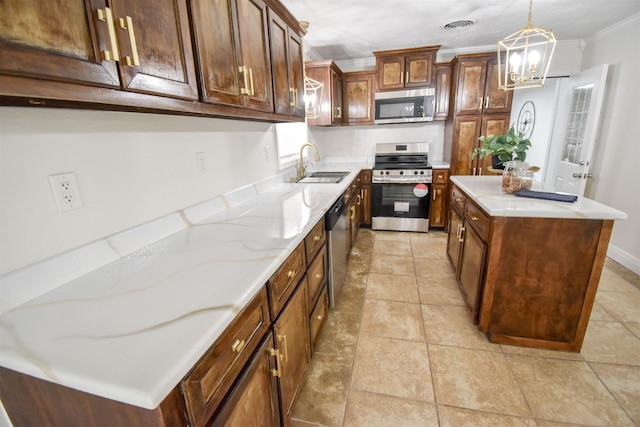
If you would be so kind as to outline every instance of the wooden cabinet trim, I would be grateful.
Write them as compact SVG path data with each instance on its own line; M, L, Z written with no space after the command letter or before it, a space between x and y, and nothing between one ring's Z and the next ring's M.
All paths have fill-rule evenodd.
M295 290L298 283L304 275L306 271L306 264L304 246L302 241L294 251L274 274L269 280L267 286L268 290L271 318L276 319L291 295Z
M319 220L319 221L309 233L305 238L304 242L307 264L311 264L314 259L316 255L323 247L326 241L326 229L324 217Z
M193 425L200 426L205 424L209 420L251 355L262 339L269 327L270 323L266 289L262 289L246 307L241 311L204 356L195 366L191 373L179 384L184 396L188 414Z

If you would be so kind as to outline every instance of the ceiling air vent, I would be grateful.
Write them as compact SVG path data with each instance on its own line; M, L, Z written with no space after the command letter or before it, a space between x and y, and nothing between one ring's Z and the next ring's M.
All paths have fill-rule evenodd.
M445 29L451 29L468 27L474 24L476 20L466 19L457 19L459 20L454 20L447 23L443 25L444 30Z

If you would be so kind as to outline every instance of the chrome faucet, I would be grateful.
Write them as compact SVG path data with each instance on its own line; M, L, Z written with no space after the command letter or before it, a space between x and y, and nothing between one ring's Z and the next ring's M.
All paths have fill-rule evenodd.
M303 151L305 147L309 146L313 148L315 152L315 161L320 161L321 159L319 155L317 147L312 143L310 142L306 142L308 143L303 144L300 149L300 160L298 172L297 180L304 178L305 172L305 168L303 164Z

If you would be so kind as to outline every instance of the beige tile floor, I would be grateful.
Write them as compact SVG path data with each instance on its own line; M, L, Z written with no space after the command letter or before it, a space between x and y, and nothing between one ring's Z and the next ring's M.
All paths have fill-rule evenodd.
M548 427L571 426L640 426L640 290L638 277L607 260L582 350L579 354L530 349L492 344L474 326L459 292L445 254L446 236L443 232L415 233L381 232L361 229L349 259L347 283L338 297L335 309L331 311L321 334L293 415L292 426L367 426L533 426Z

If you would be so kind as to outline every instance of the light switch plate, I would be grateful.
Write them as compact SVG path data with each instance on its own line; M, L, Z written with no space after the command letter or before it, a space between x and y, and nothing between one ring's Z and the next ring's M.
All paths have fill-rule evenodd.
M83 207L83 203L80 196L78 184L76 176L73 172L66 173L49 176L49 180L58 212L63 212Z

